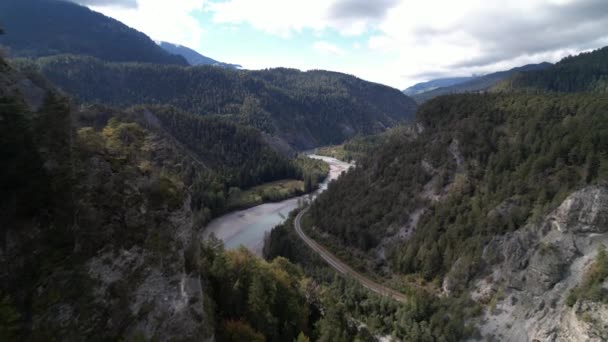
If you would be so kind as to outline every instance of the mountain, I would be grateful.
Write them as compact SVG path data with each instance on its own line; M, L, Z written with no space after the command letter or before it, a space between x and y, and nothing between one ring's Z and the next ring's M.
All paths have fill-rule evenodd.
M474 79L479 76L472 76L470 77L464 77L444 78L431 80L426 82L418 83L404 90L403 89L403 93L409 96L420 94L440 88L447 87L460 84Z
M600 49L575 56L566 57L558 63L549 68L522 73L506 80L497 86L497 90L522 90L530 92L546 91L555 92L596 92L603 93L608 92L608 46Z
M166 51L174 55L178 55L183 57L187 60L190 65L195 66L206 65L217 66L235 69L239 69L242 67L240 65L234 64L223 63L202 55L194 50L184 46L176 44L165 42L159 42L158 45Z
M305 72L283 68L258 71L234 70L207 66L185 67L163 65L106 63L90 57L72 56L57 56L31 60L24 60L15 63L42 73L67 92L75 95L83 101L125 107L140 104L168 104L190 113L202 115L218 114L235 122L255 127L286 142L294 148L304 150L323 145L336 144L357 134L367 134L380 132L398 123L411 119L416 108L414 101L397 90L383 85L367 82L350 75L318 70Z
M10 48L11 55L15 57L36 57L70 53L92 56L107 61L189 65L183 57L171 54L162 49L146 35L127 26L118 21L71 2L55 0L2 0L0 4L0 22L5 32L0 38L0 44Z
M0 258L0 338L5 341L42 340L180 340L294 341L298 335L311 334L315 323L320 320L320 293L305 284L311 283L298 268L281 257L267 263L243 249L225 252L220 241L201 243L197 235L213 213L225 206L225 198L238 182L249 180L256 182L280 178L296 170L290 162L270 149L256 130L216 119L189 115L168 107L137 107L124 111L102 106L76 106L38 75L26 75L16 72L0 57L0 187L0 231L3 241Z
M488 90L502 81L517 73L547 69L553 65L545 62L545 63L525 65L525 66L515 68L505 71L498 72L475 78L466 82L433 90L415 95L412 97L419 103L423 103L438 96L450 94L470 93L487 91Z
M329 186L311 206L310 215L303 218L306 233L353 267L404 291L422 286L434 295L454 300L443 308L445 317L462 319L453 325L454 336L466 329L465 321L474 325L480 340L536 340L600 341L608 338L604 317L608 314L608 263L605 250L608 239L608 98L602 93L588 92L602 82L605 49L566 59L562 65L531 73L534 77L518 74L508 81L512 86L522 81L522 87L480 94L459 94L437 97L418 108L416 120L357 161L357 166ZM305 265L292 230L278 229L266 249ZM558 79L566 89L582 91L555 92ZM572 70L584 71L579 79ZM575 88L569 82L580 79Z

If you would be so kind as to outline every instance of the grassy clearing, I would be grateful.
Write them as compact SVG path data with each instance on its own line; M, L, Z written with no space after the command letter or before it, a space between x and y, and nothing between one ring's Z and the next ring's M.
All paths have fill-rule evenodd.
M246 208L269 202L276 202L304 194L304 181L300 180L281 180L279 181L271 182L251 188L247 190L241 190L237 188L231 188L229 196L229 207L233 210Z
M316 149L315 154L323 156L331 157L342 161L351 161L349 160L350 154L345 149L343 144L341 145L329 146L323 147Z
M403 127L397 126L385 132L378 134L366 136L357 136L340 145L321 147L315 150L316 154L335 158L342 161L351 162L354 160L360 160L365 156L373 151L387 141L392 135L403 135Z

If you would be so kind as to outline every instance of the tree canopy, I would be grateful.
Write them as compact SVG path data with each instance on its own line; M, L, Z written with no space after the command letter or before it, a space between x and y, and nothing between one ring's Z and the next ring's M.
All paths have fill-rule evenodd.
M297 149L309 149L317 146L340 143L357 134L378 133L389 127L412 118L416 105L412 100L397 90L385 86L364 81L353 76L332 72L314 70L306 72L283 68L255 71L233 70L209 66L189 67L130 63L126 64L106 63L94 58L78 56L57 56L33 60L21 60L18 64L22 69L38 71L82 101L122 107L143 104L170 105L196 115L220 115L235 122L257 128L270 135L277 136Z

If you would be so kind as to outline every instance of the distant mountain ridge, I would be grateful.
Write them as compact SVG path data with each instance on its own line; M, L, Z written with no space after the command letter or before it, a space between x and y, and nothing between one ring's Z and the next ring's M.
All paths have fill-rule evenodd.
M589 92L604 93L608 92L608 46L603 48L588 52L583 53L576 56L570 56L565 58L551 67L518 74L502 82L496 86L496 90L522 90L531 92L546 91L563 93L570 92Z
M0 43L10 49L10 54L14 57L38 57L62 54L73 54L86 55L113 62L137 62L161 64L189 65L184 57L171 54L160 47L145 34L127 26L116 20L74 3L57 0L1 0L0 5L0 22L5 32L0 38Z
M463 83L479 77L480 76L469 76L467 77L460 77L444 78L436 79L424 82L418 83L404 90L403 89L403 93L409 96L411 96L430 91L440 88L445 87L451 86Z
M520 72L525 72L539 70L543 70L551 67L553 64L545 62L537 64L530 64L504 71L497 72L476 78L466 82L445 87L440 88L412 96L417 103L423 103L438 96L450 94L455 94L484 91L488 90L502 81Z
M82 101L124 107L142 104L171 105L190 113L201 115L220 115L242 124L254 127L289 144L292 148L303 150L325 145L338 144L356 135L378 133L399 123L413 118L417 106L413 100L396 89L362 80L350 75L319 70L304 72L293 69L281 68L257 71L235 70L208 66L190 67L128 63L108 63L90 57L63 55L30 60L15 60L14 64L22 64L21 68L31 68L40 72L67 92L79 97Z
M230 68L235 69L239 69L243 66L236 64L232 64L220 62L216 60L203 55L192 49L182 45L161 41L156 43L163 49L168 52L172 54L181 56L185 58L191 66L209 65Z

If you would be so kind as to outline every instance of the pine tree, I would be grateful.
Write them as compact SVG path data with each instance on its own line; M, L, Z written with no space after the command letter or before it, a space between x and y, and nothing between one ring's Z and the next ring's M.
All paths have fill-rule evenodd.
M590 183L591 181L597 177L600 165L600 161L597 155L595 152L589 155L588 155L586 163L586 177L585 179L586 183Z
M257 275L253 277L253 279L249 288L248 297L248 310L254 327L261 331L266 331L267 317L271 314L268 305L269 300L268 300L261 277Z
M431 248L426 251L423 255L424 255L422 262L422 273L425 278L429 279L433 277L439 270L442 264L441 255L437 247L436 243L432 243Z
M296 342L308 342L311 340L302 332L301 331L297 338Z

